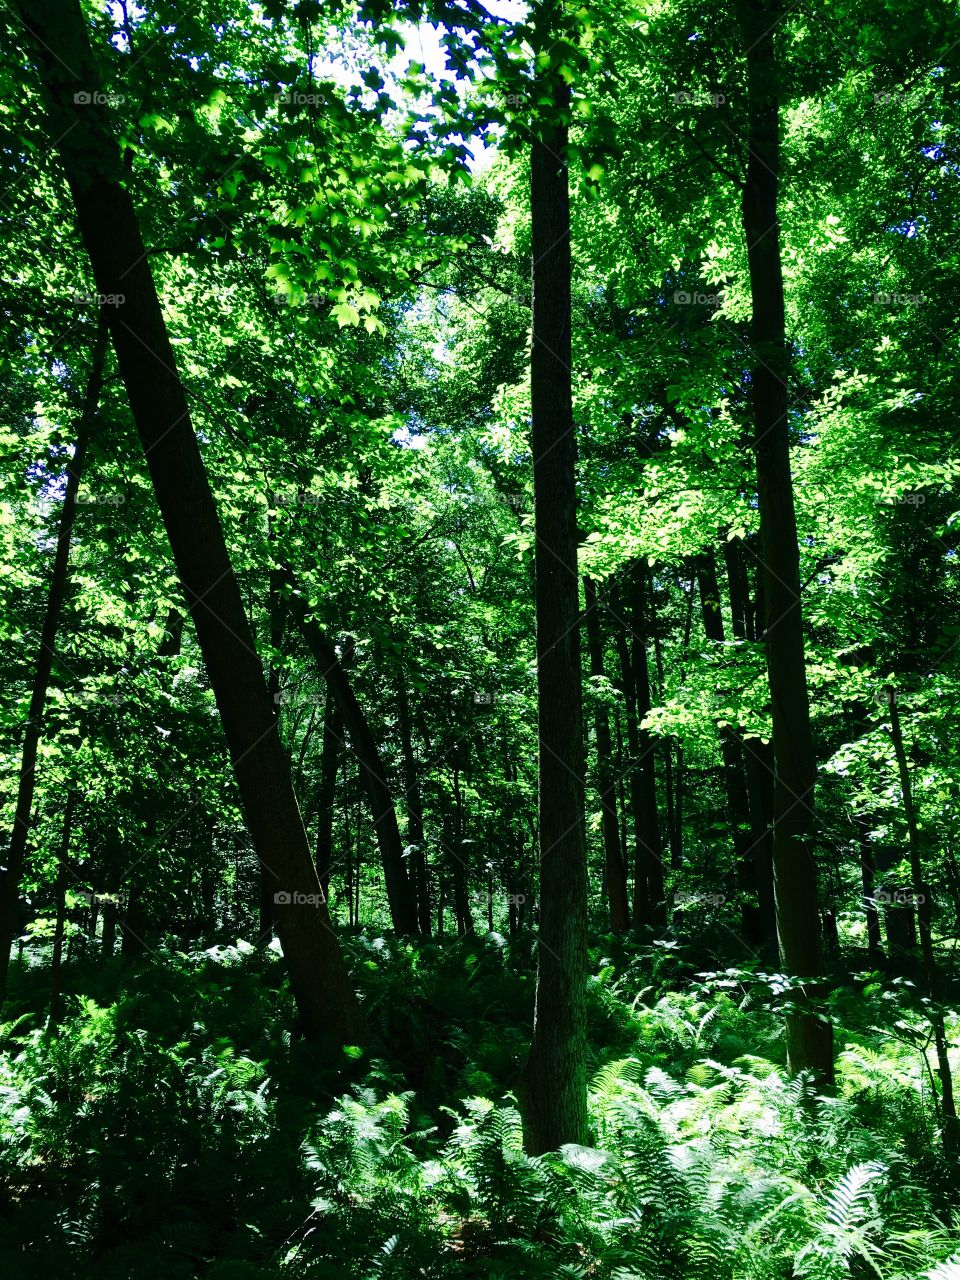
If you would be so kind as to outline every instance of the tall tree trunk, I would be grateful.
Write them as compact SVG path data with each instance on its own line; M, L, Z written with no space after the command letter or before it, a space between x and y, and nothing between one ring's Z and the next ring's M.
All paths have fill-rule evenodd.
M341 743L340 738L341 725L334 697L328 685L324 707L320 764L317 792L317 830L315 846L315 857L318 875L324 895L328 897L333 853L334 813L336 793L336 778L339 768Z
M50 975L50 1007L48 1029L55 1030L62 1018L62 965L65 924L65 899L68 876L68 864L74 811L76 802L76 794L71 788L67 795L62 836L58 859L56 886L55 923Z
M117 359L227 740L247 821L259 860L270 871L278 894L277 927L305 1033L353 1044L366 1036L357 1000L327 914L250 627L228 553L131 198L100 88L79 0L22 0L17 7L30 37L50 111L50 135L58 148L99 292L125 301L106 309Z
M772 959L777 953L776 913L773 880L772 842L774 762L771 743L744 736L741 741L750 825L750 849L759 910L757 928L762 951ZM758 643L763 640L763 630L757 621L761 606L754 607L751 600L749 577L744 559L744 543L740 538L725 541L724 551L731 608L732 633L737 640Z
M19 892L26 856L35 788L38 752L42 731L42 719L51 676L58 630L68 587L70 545L88 440L98 408L108 337L106 326L100 322L93 348L91 366L77 428L75 448L66 470L67 479L58 528L56 548L36 661L27 722L24 730L14 822L4 869L0 871L0 1000L4 993L11 945L19 930Z
M882 946L880 922L875 900L875 883L876 865L869 839L871 823L867 817L863 816L857 819L859 857L860 861L863 902L866 917L868 956L872 961L878 961L882 954Z
M637 763L639 812L635 813L638 859L635 871L634 900L634 925L649 924L656 928L665 927L666 919L662 839L658 808L656 769L656 740L650 732L642 727L642 722L652 707L652 700L647 649L647 637L650 623L649 578L646 565L639 561L633 567L631 575L631 606L629 612L632 631L630 666L635 704L639 753ZM640 881L645 878L645 894L640 896ZM641 915L645 903L646 916Z
M903 807L908 831L908 844L913 896L916 907L920 943L930 1003L929 1016L933 1030L941 1087L942 1137L945 1153L949 1159L955 1159L960 1152L960 1137L944 1018L941 1003L944 997L944 985L933 947L931 894L923 876L920 832L912 791L912 784L905 748L896 693L892 686L886 689L890 718L890 732L897 763Z
M431 916L422 801L419 776L413 742L411 715L404 673L397 678L398 714L404 769L405 805L407 816L407 839L417 905L417 915L420 932L427 937L431 932Z
M781 14L778 0L737 0L748 74L749 156L742 206L752 296L752 402L762 548L767 664L772 707L775 771L773 837L773 859L778 933L782 965L788 973L817 981L824 973L812 838L816 768L808 700L800 590L799 555L790 460L784 297L777 209L779 174L778 71L775 54L775 34ZM810 1069L831 1080L833 1072L833 1038L831 1025L813 1008L787 1017L788 1062L791 1070Z
M626 869L621 854L609 716L605 707L598 704L594 717L595 741L597 764L597 787L600 802L605 865L605 879L611 930L624 933L629 927L629 916ZM583 578L585 595L585 618L591 674L595 678L604 678L603 651L595 583L587 576Z
M291 612L299 627L335 701L360 767L361 782L368 797L381 856L393 928L400 934L416 934L418 926L415 900L403 857L403 848L393 798L387 777L387 772L370 726L336 651L316 621L311 617L299 596L291 595Z
M459 936L472 936L476 933L472 914L469 895L469 851L465 836L464 808L459 766L454 762L452 776L454 803L452 834L448 846L452 879L454 910Z
M569 90L555 69L538 70L535 100L547 104L535 123L531 151L531 249L533 265L531 388L535 518L535 586L539 748L540 926L533 1037L522 1080L525 1145L534 1154L587 1139L585 1013L587 890L584 820L584 763L577 554L576 438L573 419L571 377L571 256L568 169ZM535 11L535 48L556 50L560 5L548 0Z
M724 787L732 839L737 889L751 897L758 896L760 886L756 882L752 848L748 793L740 743L736 729L728 725L718 730L723 768ZM696 558L696 572L700 596L704 631L707 640L721 647L726 642L715 556L709 549ZM745 904L742 914L742 929L747 942L756 945L764 942L758 902Z

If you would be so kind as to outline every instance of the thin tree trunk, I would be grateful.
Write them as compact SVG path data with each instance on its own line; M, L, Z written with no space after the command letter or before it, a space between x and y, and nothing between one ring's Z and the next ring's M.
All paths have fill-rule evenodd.
M868 955L871 960L876 961L880 959L882 954L882 946L880 922L875 900L875 860L868 836L871 824L867 818L862 817L857 820L863 903L866 916Z
M521 1085L526 1148L535 1154L558 1148L563 1143L585 1143L587 1136L585 1017L587 885L584 821L584 764L577 552L576 438L573 419L571 377L571 257L566 118L570 93L555 69L538 72L536 98L549 104L537 121L531 151L531 248L533 263L533 334L531 358L532 443L535 501L535 587L539 741L540 925L533 1037ZM561 10L556 0L548 0L535 11L535 47L554 50Z
M74 450L66 470L66 484L60 517L53 565L21 754L14 823L4 869L0 871L0 1000L4 991L12 941L19 931L19 891L26 857L36 779L36 769L42 730L42 719L51 676L58 630L68 587L70 543L76 514L77 496L85 460L88 440L98 408L107 346L107 329L101 321L94 344L90 370L78 424Z
M429 885L420 781L414 749L410 708L404 673L400 672L397 685L399 726L404 767L405 804L407 816L407 840L416 896L419 931L426 937L431 933L431 913L429 897Z
M621 857L620 839L612 758L612 744L608 711L598 704L594 717L594 726L597 763L597 787L601 808L606 890L611 930L624 933L629 927L629 915L626 868ZM585 576L583 580L585 595L585 618L591 674L595 679L604 677L603 654L596 588L592 580Z
M638 860L635 871L634 924L648 923L655 928L664 928L666 920L662 838L658 810L656 768L656 739L641 725L652 706L647 649L650 610L648 572L643 562L633 566L630 617L632 632L630 661L637 725L638 754L639 813L634 815L638 828L637 842ZM640 881L645 878L645 894L639 897ZM646 918L641 914L645 904Z
M327 914L250 627L228 553L134 209L102 96L79 0L23 0L17 5L32 42L50 112L50 134L58 148L99 292L124 301L106 309L119 366L228 743L247 820L259 861L270 870L278 896L278 929L303 1027L308 1035L355 1043L366 1036L357 1000Z
M752 400L762 548L767 662L772 708L775 768L773 838L773 858L778 932L782 963L787 973L816 981L824 974L817 894L817 877L812 845L816 768L808 701L800 591L799 555L790 462L784 296L777 210L779 171L778 71L773 40L781 13L778 0L738 0L747 68L749 131L749 159L742 206L751 287L753 349ZM832 1026L813 1008L787 1017L788 1063L792 1071L811 1069L829 1081L833 1074Z
M736 730L730 726L718 728L728 815L735 866L735 881L738 889L753 898L758 895L760 887L755 881L755 865L753 859L748 794L740 742ZM715 556L709 549L696 558L696 573L700 595L704 633L708 641L719 646L726 642ZM742 914L742 926L745 939L756 946L764 942L758 902L755 907L751 902L745 905Z
M944 985L933 947L931 894L923 876L920 832L912 792L912 784L906 755L896 694L892 686L886 690L890 717L890 731L898 768L903 806L908 832L908 844L913 896L916 908L921 950L931 1005L929 1015L933 1030L941 1087L942 1135L945 1153L949 1159L955 1159L960 1150L960 1138L943 1012L940 1005L944 995Z
M327 687L323 716L321 754L317 795L317 830L315 846L315 857L318 875L325 898L329 896L329 886L332 866L336 787L341 751L340 733L341 725L332 691Z
M48 1029L53 1030L59 1025L62 1015L62 965L65 924L65 898L67 886L67 874L76 796L74 790L68 790L61 843L59 852L56 885L55 925L50 974L50 1007Z
M291 610L335 701L360 767L361 780L368 798L381 855L388 900L394 929L401 934L416 934L418 926L415 900L403 857L403 846L387 772L368 721L354 693L353 688L333 645L328 641L319 625L308 613L301 599L294 594L291 598Z

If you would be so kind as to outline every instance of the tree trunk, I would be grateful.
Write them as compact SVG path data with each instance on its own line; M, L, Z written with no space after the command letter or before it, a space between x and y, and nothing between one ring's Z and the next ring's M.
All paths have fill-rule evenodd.
M71 839L73 818L77 794L71 789L67 795L61 844L59 851L56 884L55 924L50 975L50 1007L48 1027L52 1031L58 1026L62 1016L62 963L65 926L65 898L67 886L67 872Z
M762 550L767 663L772 709L775 770L773 834L774 885L781 960L787 973L816 981L824 974L812 839L816 767L808 701L800 591L799 556L790 459L784 296L778 222L779 142L778 74L774 38L781 12L778 0L739 0L748 83L749 157L742 206L752 297L752 401ZM829 1081L833 1074L833 1030L813 1006L809 1011L787 1015L788 1064L792 1071L811 1069Z
M944 997L944 985L933 947L931 894L923 876L920 833L912 792L912 784L906 755L896 694L892 686L886 690L890 717L890 731L898 768L903 806L908 832L908 843L912 882L912 892L916 907L920 943L931 1006L928 1013L933 1030L941 1087L942 1136L945 1154L953 1161L960 1150L960 1131L955 1102L944 1017L940 1003Z
M258 657L193 427L130 193L122 180L122 164L101 93L79 0L24 0L17 6L29 34L50 110L50 136L56 140L99 292L124 301L106 309L117 359L227 740L257 858L270 871L278 898L278 930L305 1033L352 1044L365 1037L359 1006L327 914Z
M341 743L340 738L341 725L334 697L328 685L324 707L321 752L317 795L317 831L315 847L315 858L318 875L325 898L329 896L329 885L332 866L336 787L336 778L339 768Z
M431 916L422 801L419 776L413 742L410 708L404 673L400 672L397 685L399 726L404 767L405 804L407 816L407 840L416 896L419 931L426 937L431 933Z
M584 820L584 764L577 552L576 438L572 412L571 365L571 257L568 170L568 89L557 72L549 70L538 72L536 100L549 102L536 124L531 151L531 247L533 266L531 381L532 438L535 502L535 586L539 748L540 926L533 1037L521 1084L526 1148L534 1155L567 1144L587 1141L585 1017L587 890ZM537 48L554 48L560 7L555 0L548 0L535 13Z
M649 585L647 568L642 562L633 565L630 616L632 635L629 666L632 680L639 752L637 762L639 812L635 813L638 859L635 871L634 904L634 923L663 928L666 923L663 852L657 797L656 762L656 739L641 725L652 706L647 649L647 636L649 625ZM640 897L640 881L645 877L645 893ZM640 914L645 904L646 916Z
M0 1000L4 993L11 945L19 930L19 892L26 856L36 779L36 769L42 729L42 720L55 652L56 639L68 586L70 545L88 440L98 408L108 337L105 325L101 322L98 327L84 399L77 428L76 443L66 471L67 480L60 517L53 565L21 754L16 808L5 869L0 872Z
M612 757L612 744L608 712L604 706L598 705L594 717L597 764L597 788L600 800L605 864L605 878L611 929L616 933L625 932L629 927L629 915L626 868L622 861ZM583 580L585 593L585 617L591 672L592 676L602 678L604 674L602 641L595 584L586 575Z
M760 885L756 882L755 865L753 858L748 793L740 742L736 729L728 725L718 729L723 767L723 775L735 865L735 882L738 890L751 898L759 896ZM726 642L715 557L711 550L696 557L696 573L700 595L704 632L708 641L719 646ZM758 903L746 902L742 911L742 927L745 940L752 945L761 945L764 940Z
M360 768L361 780L369 802L381 856L393 927L400 935L417 933L417 917L415 901L403 857L403 848L393 798L387 778L387 772L369 724L334 648L298 596L291 595L291 610L335 701Z

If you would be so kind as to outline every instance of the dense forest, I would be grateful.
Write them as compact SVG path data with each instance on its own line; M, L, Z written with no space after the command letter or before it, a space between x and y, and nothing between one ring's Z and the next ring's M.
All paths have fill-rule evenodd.
M0 108L0 643L0 1256L4 1278L159 1280L526 1280L960 1280L960 72L960 7L952 0L95 0L3 0Z

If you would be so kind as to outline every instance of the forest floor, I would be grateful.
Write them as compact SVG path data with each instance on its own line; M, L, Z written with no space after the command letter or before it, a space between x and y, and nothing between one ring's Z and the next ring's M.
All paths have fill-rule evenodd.
M865 975L835 990L834 1004L843 1028L836 1089L828 1096L783 1072L780 1022L770 984L740 970L704 975L709 948L593 938L589 1000L593 1145L532 1159L524 1155L514 1091L530 1033L535 969L531 937L406 943L359 932L344 940L378 1049L326 1055L291 1034L295 1014L278 953L230 944L188 954L165 949L135 965L78 955L67 969L67 1014L56 1038L44 1029L50 973L41 956L14 970L10 1006L16 1016L0 1029L0 1257L6 1280L34 1277L253 1280L257 1278L594 1277L628 1280L881 1276L886 1280L959 1277L956 1174L940 1153L926 1057L924 1019L908 984Z

